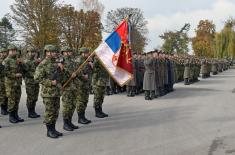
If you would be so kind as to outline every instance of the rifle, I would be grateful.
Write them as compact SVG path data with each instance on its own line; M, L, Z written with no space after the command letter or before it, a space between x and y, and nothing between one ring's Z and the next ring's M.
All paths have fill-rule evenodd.
M60 67L58 66L56 66L53 72L52 72L50 80L55 81L53 80L59 81L59 76L61 75L62 71ZM55 60L57 61L55 63L57 64L62 63L60 64L64 64L64 59L63 58L59 58Z

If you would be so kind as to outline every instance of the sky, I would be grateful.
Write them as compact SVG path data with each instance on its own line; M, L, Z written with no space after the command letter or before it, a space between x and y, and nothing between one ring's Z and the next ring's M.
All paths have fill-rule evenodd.
M149 41L147 47L146 45L145 51L149 51L155 48L160 48L163 42L158 36L162 34L166 31L171 30L178 30L183 27L185 23L191 23L191 28L189 34L192 38L195 34L195 30L199 21L202 19L212 20L216 26L216 30L219 31L221 30L226 20L231 17L235 17L235 0L100 0L100 2L104 4L105 8L102 22L104 20L108 11L113 10L117 8L123 7L127 7L140 8L143 12L145 17L148 22L147 27L149 31L148 36ZM2 0L1 5L0 13L0 17L3 17L6 13L10 13L10 5L14 3L14 0ZM80 2L79 0L58 0L61 2L67 4L71 4L77 8L79 8Z

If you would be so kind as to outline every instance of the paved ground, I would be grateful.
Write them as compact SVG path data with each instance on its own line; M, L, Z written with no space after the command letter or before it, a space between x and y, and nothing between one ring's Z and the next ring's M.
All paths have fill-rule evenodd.
M66 132L62 130L62 121L61 116L56 127L60 130L64 132L64 136L56 140L50 139L45 136L46 131L41 118L35 120L26 118L25 94L21 101L20 113L26 120L24 123L15 125L9 124L6 117L0 116L0 123L4 126L0 131L0 155L63 155L121 155L216 155L235 154L235 94L231 92L235 87L235 70L232 69L219 75L203 80L193 85L185 86L181 83L175 86L175 92L161 98L150 101L145 101L143 96L139 96L134 98L128 98L124 95L109 96L105 99L104 110L109 113L111 117L103 119L98 119L94 117L94 112L92 108L92 96L90 99L87 116L92 119L93 123L87 126L80 126L80 129L73 132ZM43 109L41 99L37 107L37 111L42 115ZM78 119L74 114L74 123Z

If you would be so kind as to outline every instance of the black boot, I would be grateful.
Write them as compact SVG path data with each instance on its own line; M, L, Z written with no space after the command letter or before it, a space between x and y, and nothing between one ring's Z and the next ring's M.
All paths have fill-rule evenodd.
M70 125L69 123L69 119L64 119L64 122L63 129L67 131L73 131L73 129Z
M98 118L104 118L105 117L101 112L99 107L96 107L95 110L95 116Z
M14 112L10 112L9 115L9 121L10 123L14 123L14 124L19 122L17 118L15 116L15 112L13 111Z
M54 124L49 124L51 125L46 125L47 129L47 137L54 138L58 138L59 136L55 131L53 127L54 127Z
M70 117L69 120L69 125L74 129L79 129L79 127L73 124L72 121L72 117Z
M83 111L82 113L78 113L78 123L83 124L90 124L91 122L91 120L89 120L85 117L85 113Z
M7 106L7 104L3 104L2 106L1 104L1 114L4 115L8 115Z
M28 117L31 118L37 118L41 116L39 115L35 112L35 107L31 108L28 108Z
M19 118L18 111L13 112L15 113L15 117L18 121L19 122L24 122L24 118L23 120L20 116Z
M59 136L63 136L63 133L60 132L56 130L55 125L57 123L53 123L52 126L52 130Z
M1 126L0 124L0 128L3 128Z
M104 117L108 117L108 114L104 113L102 109L102 105L100 108L100 112L102 113Z

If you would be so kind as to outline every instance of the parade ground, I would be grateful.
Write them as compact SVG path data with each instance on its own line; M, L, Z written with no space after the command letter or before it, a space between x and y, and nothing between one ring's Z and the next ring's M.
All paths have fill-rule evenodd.
M102 119L94 118L93 101L93 95L91 95L86 114L93 122L89 125L79 125L80 129L70 132L64 131L62 117L61 113L56 125L58 130L64 133L64 136L58 139L51 139L45 136L46 128L43 124L43 117L36 119L27 119L26 98L24 87L19 110L19 114L26 122L11 125L8 121L8 116L0 116L0 123L2 127L0 130L0 155L144 155L228 155L235 154L235 93L232 92L235 87L235 70L234 68L207 79L200 79L200 82L187 86L183 85L183 83L179 83L174 86L175 91L163 97L148 101L144 100L144 94L133 97L128 97L124 94L106 96L103 111L108 113L110 117ZM36 111L41 115L43 115L44 108L41 97L37 104ZM77 114L75 113L72 121L77 125Z

